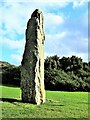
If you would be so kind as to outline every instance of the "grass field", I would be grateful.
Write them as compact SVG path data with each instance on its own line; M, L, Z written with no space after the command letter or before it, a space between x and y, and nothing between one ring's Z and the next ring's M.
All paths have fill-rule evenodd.
M27 103L23 103L22 104L20 95L21 93L20 88L7 86L0 86L0 92L2 89L2 96L0 93L0 103L2 106L2 116L0 116L0 117L5 118L88 118L88 93L86 92L68 92L50 91L46 91L46 102L44 104L40 105L35 105ZM1 101L1 98L3 98L3 101Z

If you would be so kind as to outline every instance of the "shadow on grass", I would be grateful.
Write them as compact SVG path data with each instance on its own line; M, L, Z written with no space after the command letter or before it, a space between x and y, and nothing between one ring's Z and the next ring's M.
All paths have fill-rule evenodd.
M52 104L52 106L64 106L66 105L58 104Z
M14 102L21 102L23 101L11 98L0 98L0 101L13 103Z

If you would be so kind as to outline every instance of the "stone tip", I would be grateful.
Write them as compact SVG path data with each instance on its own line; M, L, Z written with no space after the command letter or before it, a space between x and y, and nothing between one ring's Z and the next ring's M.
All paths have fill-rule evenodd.
M38 18L41 13L42 15L42 11L40 9L36 9L32 14L31 17L35 17Z

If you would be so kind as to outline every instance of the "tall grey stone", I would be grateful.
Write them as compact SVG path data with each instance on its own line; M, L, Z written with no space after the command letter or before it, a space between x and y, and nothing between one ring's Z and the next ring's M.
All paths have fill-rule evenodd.
M25 48L22 61L21 64L22 64L21 69L21 83L22 97L22 101L24 102L28 102L38 104L44 103L45 101L45 97L44 80L44 42L45 38L43 24L43 16L42 12L38 9L36 9L32 14L30 19L29 20L27 24L26 35L26 41Z

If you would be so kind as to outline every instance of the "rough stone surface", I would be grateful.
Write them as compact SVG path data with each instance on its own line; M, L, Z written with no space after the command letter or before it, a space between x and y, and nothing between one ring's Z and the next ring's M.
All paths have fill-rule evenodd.
M21 84L22 96L22 100L23 102L27 102L31 103L40 104L44 102L45 102L45 97L44 80L44 42L45 38L43 26L43 16L42 12L38 9L36 9L32 14L30 19L29 20L27 24L26 35L26 41L25 48L22 61L21 64L22 64L21 71Z

